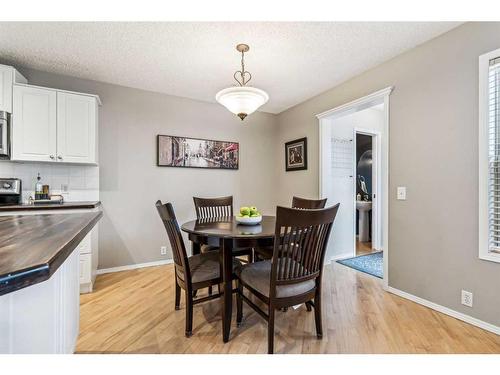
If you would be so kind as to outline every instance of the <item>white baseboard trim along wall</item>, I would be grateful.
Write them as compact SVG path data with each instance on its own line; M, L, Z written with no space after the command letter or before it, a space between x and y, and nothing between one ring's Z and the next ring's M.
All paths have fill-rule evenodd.
M331 263L336 261L339 260L353 257L354 256L351 251L346 253L341 254L331 257L329 260L325 261L325 265L331 264Z
M408 293L395 288L389 286L386 290L391 293L437 311L470 324L478 327L493 333L500 335L500 327L494 325L462 313L432 302Z
M166 259L168 260L164 260L144 263L128 265L103 269L98 269L97 271L97 275L103 274L123 271L149 267L164 265L173 263L173 259Z

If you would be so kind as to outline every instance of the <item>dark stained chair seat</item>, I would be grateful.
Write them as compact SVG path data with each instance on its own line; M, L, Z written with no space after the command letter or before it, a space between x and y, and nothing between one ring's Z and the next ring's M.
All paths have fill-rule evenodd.
M201 247L201 252L204 253L216 250L219 250L219 248L218 246L208 245L202 244Z
M271 261L267 260L245 265L236 270L236 274L244 284L268 298L269 298L271 281L271 272L272 266ZM276 298L283 298L297 296L309 292L315 288L315 283L313 279L288 285L276 285ZM294 261L291 261L290 267L293 268L295 266Z
M194 255L189 257L188 260L191 273L192 283L199 283L211 280L218 279L220 275L219 251L210 251L210 252ZM233 257L233 272L236 272L241 266L241 262L237 259ZM182 280L185 278L183 272L177 272L177 276Z

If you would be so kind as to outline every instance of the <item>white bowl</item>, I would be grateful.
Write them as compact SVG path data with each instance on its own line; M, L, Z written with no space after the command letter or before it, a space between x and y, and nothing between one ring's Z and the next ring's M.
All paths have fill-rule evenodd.
M236 222L237 220L238 224L245 225L255 225L260 224L262 220L262 216L254 217L242 217L236 216Z

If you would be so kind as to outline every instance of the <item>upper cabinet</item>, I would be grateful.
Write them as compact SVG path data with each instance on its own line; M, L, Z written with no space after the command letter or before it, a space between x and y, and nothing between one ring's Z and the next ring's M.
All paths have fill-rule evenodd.
M12 160L25 161L38 161L89 164L97 164L98 97L92 95L75 93L52 89L25 85L14 85L12 125Z
M14 89L12 132L12 160L37 161L55 161L57 152L56 138L57 134L57 121L56 117L57 111L57 95L55 91L25 86L15 86Z
M97 144L96 140L97 130L97 102L95 97L62 92L57 92L57 157L59 161L78 163L97 163Z
M27 81L17 70L10 66L0 65L0 111L4 111L12 113L12 109L13 87L14 83L27 83Z

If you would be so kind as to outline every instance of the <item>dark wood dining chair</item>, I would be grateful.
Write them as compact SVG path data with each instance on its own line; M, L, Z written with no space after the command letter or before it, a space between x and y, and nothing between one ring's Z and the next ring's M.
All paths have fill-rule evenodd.
M226 196L228 197L207 198L193 197L196 213L197 219L205 218L224 217L233 217L233 196Z
M181 288L185 290L186 310L186 322L185 333L186 337L192 336L193 314L193 306L197 304L211 300L220 297L221 293L206 296L195 299L195 292L200 289L205 288L210 288L214 285L218 285L223 281L220 274L219 251L213 251L188 257L173 207L171 203L162 204L159 199L156 203L156 207L165 227L171 245L175 269L175 309L180 310ZM233 271L241 266L241 262L233 257Z
M295 195L292 199L292 208L307 209L321 209L325 207L328 198L316 200L297 197Z
M322 338L321 289L321 285L323 266L329 236L340 204L324 209L298 209L278 207L277 212L274 246L272 259L244 265L236 271L239 282L237 298L237 324L241 324L243 318L241 306L243 300L268 322L268 353L273 353L274 347L274 330L275 310L285 308L303 303L310 303L314 307L317 338ZM267 305L267 312L262 310L244 294L244 288Z
M315 200L297 197L293 195L292 202L292 208L303 209L321 209L325 207L328 198L323 199ZM256 257L262 259L271 259L273 252L273 247L262 247L254 249Z
M233 196L226 196L228 197L207 198L193 197L197 218L198 219L233 217ZM234 256L247 256L248 262L253 262L253 249L245 248L243 249L234 249L233 252ZM219 247L206 244L202 244L201 248L201 252L205 252L219 249Z

